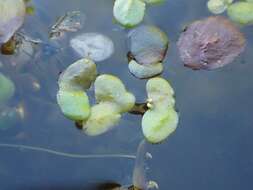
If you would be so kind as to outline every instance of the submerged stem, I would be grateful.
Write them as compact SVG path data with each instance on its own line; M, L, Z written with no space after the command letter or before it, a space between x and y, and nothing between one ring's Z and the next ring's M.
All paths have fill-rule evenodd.
M96 158L119 158L132 159L136 159L136 157L135 155L117 154L89 154L85 155L68 153L64 152L61 152L50 149L39 147L25 145L19 144L12 144L0 143L0 147L10 148L19 149L24 149L33 151L44 152L55 155L60 156L71 158L89 159Z

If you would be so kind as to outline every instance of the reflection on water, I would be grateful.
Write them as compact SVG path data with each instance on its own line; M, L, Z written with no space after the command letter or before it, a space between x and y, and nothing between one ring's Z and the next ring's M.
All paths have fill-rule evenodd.
M154 24L167 33L170 40L170 48L165 62L164 77L170 80L176 90L177 105L181 118L180 125L177 131L168 141L158 146L146 146L154 157L150 162L147 177L153 179L159 183L160 189L216 189L220 190L227 189L234 190L241 189L250 190L252 186L253 166L252 139L253 127L252 110L253 104L251 100L253 89L251 84L252 72L252 47L251 28L245 28L241 29L245 34L248 41L246 52L232 64L219 70L210 72L200 71L195 72L183 67L176 48L176 42L183 27L192 21L209 15L204 0L189 1L185 0L168 1L162 5L148 9L144 23ZM99 73L107 73L119 76L124 82L129 90L135 94L138 102L145 102L145 80L139 80L129 74L126 54L127 50L126 37L128 31L124 30L113 22L112 11L113 1L89 0L61 0L44 1L34 0L36 11L34 16L28 16L21 32L35 39L40 39L45 43L34 45L24 44L26 51L12 56L0 55L0 71L14 81L16 88L15 97L8 102L8 106L15 107L21 103L24 107L25 118L8 130L0 131L0 142L10 144L18 144L46 148L63 152L68 152L82 154L135 154L138 145L142 138L140 117L128 114L124 116L120 124L114 130L97 138L87 137L75 128L74 124L63 117L56 103L57 81L59 74L70 64L79 59L78 55L74 52L69 43L75 36L85 32L91 32L102 33L114 41L115 51L112 57L98 64ZM89 184L93 184L101 181L114 181L121 184L131 184L134 164L133 160L121 158L95 159L76 159L65 157L60 157L43 152L25 150L21 147L14 149L0 147L1 156L0 161L0 184L2 190L23 189L88 189ZM48 35L50 28L58 18L67 12L81 10L86 16L86 20L82 29L75 33L69 33L58 40L49 40Z

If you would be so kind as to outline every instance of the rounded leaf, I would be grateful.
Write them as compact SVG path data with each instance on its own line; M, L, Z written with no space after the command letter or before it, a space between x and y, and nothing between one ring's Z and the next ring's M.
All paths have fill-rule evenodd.
M131 60L129 63L128 67L130 72L136 77L141 79L150 78L160 74L163 72L163 64L159 62L154 64L144 65L138 64L135 60Z
M253 3L247 2L236 2L228 7L227 13L231 20L233 20L233 21L243 25L248 25L253 24Z
M59 87L60 89L65 90L81 90L88 89L93 82L94 81L95 81L97 74L96 65L92 60L88 59L81 59L77 61L69 66L60 76L58 81Z
M222 67L234 61L237 56L244 51L245 47L245 40L244 36L233 23L229 21L229 20L219 16L214 17L209 17L202 20L196 21L189 25L185 31L181 35L178 41L177 45L179 49L180 56L185 66L191 68L195 70L200 69L214 69Z
M227 6L224 1L225 0L210 0L207 2L207 6L210 12L212 12L214 14L220 14L224 12L227 8Z
M118 22L124 26L128 27L132 27L138 24L143 20L145 13L145 3L140 0L115 0L113 11L113 14L115 18Z
M155 107L161 107L159 106L166 107L174 107L175 103L174 95L174 91L173 89L167 80L164 79L159 77L149 79L146 85L146 89L148 96L149 99L151 100Z
M161 62L163 61L167 52L169 41L167 35L157 27L153 26L144 25L130 31L129 36L129 41L130 57L140 64L152 64L156 63Z
M83 122L83 129L85 133L86 134L90 136L95 136L100 135L106 132L116 126L120 120L121 116L117 111L114 104L113 103L103 102L105 103L100 103L96 105L91 108L91 114L88 120Z
M90 58L91 59L98 62L109 58L114 52L114 45L111 39L108 37L104 35L97 33L86 33L78 36L77 36L70 41L70 46L82 57Z
M106 74L98 76L94 84L95 88L95 94L97 102L111 102L115 104L117 108L119 113L127 112L132 109L135 103L135 99L134 95L128 92L120 79L112 75L109 75Z
M57 94L57 99L58 105L59 105L64 116L74 121L81 121L85 120L89 117L90 113L90 108L89 101L88 97L84 91L72 91L62 90L60 89Z
M150 143L160 143L165 140L168 136L176 130L178 124L178 120L179 120L177 112L171 107L170 108L164 109L152 109L147 111L144 115L142 121L142 130L145 137Z

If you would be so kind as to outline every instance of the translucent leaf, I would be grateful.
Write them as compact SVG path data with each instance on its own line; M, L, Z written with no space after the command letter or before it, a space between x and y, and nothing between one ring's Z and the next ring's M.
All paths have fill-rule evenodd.
M24 21L24 19L26 12L25 5L23 0L1 0L0 3L0 44L3 43L7 42L22 25Z
M114 45L111 39L106 36L103 35L98 33L87 33L74 37L70 42L71 47L82 57L90 58L91 59L97 62L102 61L109 58L114 52Z
M253 3L247 2L237 2L231 5L230 5L227 11L227 13L230 19L233 20L233 21L243 25L249 25L253 24Z
M85 133L86 134L90 136L95 136L100 135L106 132L116 126L120 120L121 116L118 112L117 107L116 109L115 104L107 102L103 102L96 105L91 108L91 114L88 120L83 123L83 129Z
M148 81L146 85L146 89L148 96L148 97L152 104L156 107L174 107L175 103L174 95L174 91L169 82L162 78L157 77L149 80Z
M97 102L110 102L115 104L119 113L128 112L133 107L135 103L135 99L134 95L128 92L120 79L112 75L108 75L104 74L105 75L100 75L96 80L94 84L95 88L95 94Z
M130 31L129 36L130 59L133 59L140 64L152 64L156 63L161 62L163 61L167 52L169 41L167 35L162 31L158 28L154 26L150 26L144 25Z
M72 91L62 90L60 89L57 94L57 99L58 105L59 105L64 116L74 121L83 121L87 119L89 117L90 113L90 108L89 101L88 97L84 91Z
M163 72L163 64L161 63L157 63L153 64L145 65L138 64L135 60L131 60L129 63L128 67L130 72L135 76L140 79L149 78L157 75Z
M124 26L128 27L132 27L138 24L143 20L145 13L145 3L140 0L115 0L113 11L114 16L117 21Z
M8 101L14 94L15 90L15 86L13 82L8 78L4 75L0 73L0 106Z
M81 90L88 89L93 82L94 81L95 81L97 75L96 64L92 61L88 59L81 59L72 64L60 75L58 83L61 90Z
M159 109L159 108L148 110L144 115L142 121L142 130L145 137L150 143L160 143L166 139L170 134L174 132L177 127L178 123L178 116L177 112L172 107L165 109Z

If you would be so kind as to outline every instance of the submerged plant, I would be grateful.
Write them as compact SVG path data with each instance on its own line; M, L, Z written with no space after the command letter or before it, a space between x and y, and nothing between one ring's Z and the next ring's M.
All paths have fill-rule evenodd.
M229 21L229 20L219 16L214 17L209 17L202 20L196 21L189 25L186 29L181 35L177 43L178 48L179 50L180 56L185 66L196 70L201 69L215 69L226 65L234 61L235 58L244 51L245 47L245 39L243 35L234 24Z
M1 73L0 74L0 108L1 106L1 105L5 104L14 94L15 90L15 86L13 82L11 80Z
M66 32L75 32L79 30L83 27L85 20L85 15L83 14L79 11L70 11L72 12L67 12L66 14L58 18L56 22L51 28L49 33L49 37L52 39L56 39L63 36Z
M79 56L89 58L97 62L102 61L109 58L114 52L114 45L111 39L108 37L102 34L96 33L85 33L75 37L70 41L70 45L75 51Z

